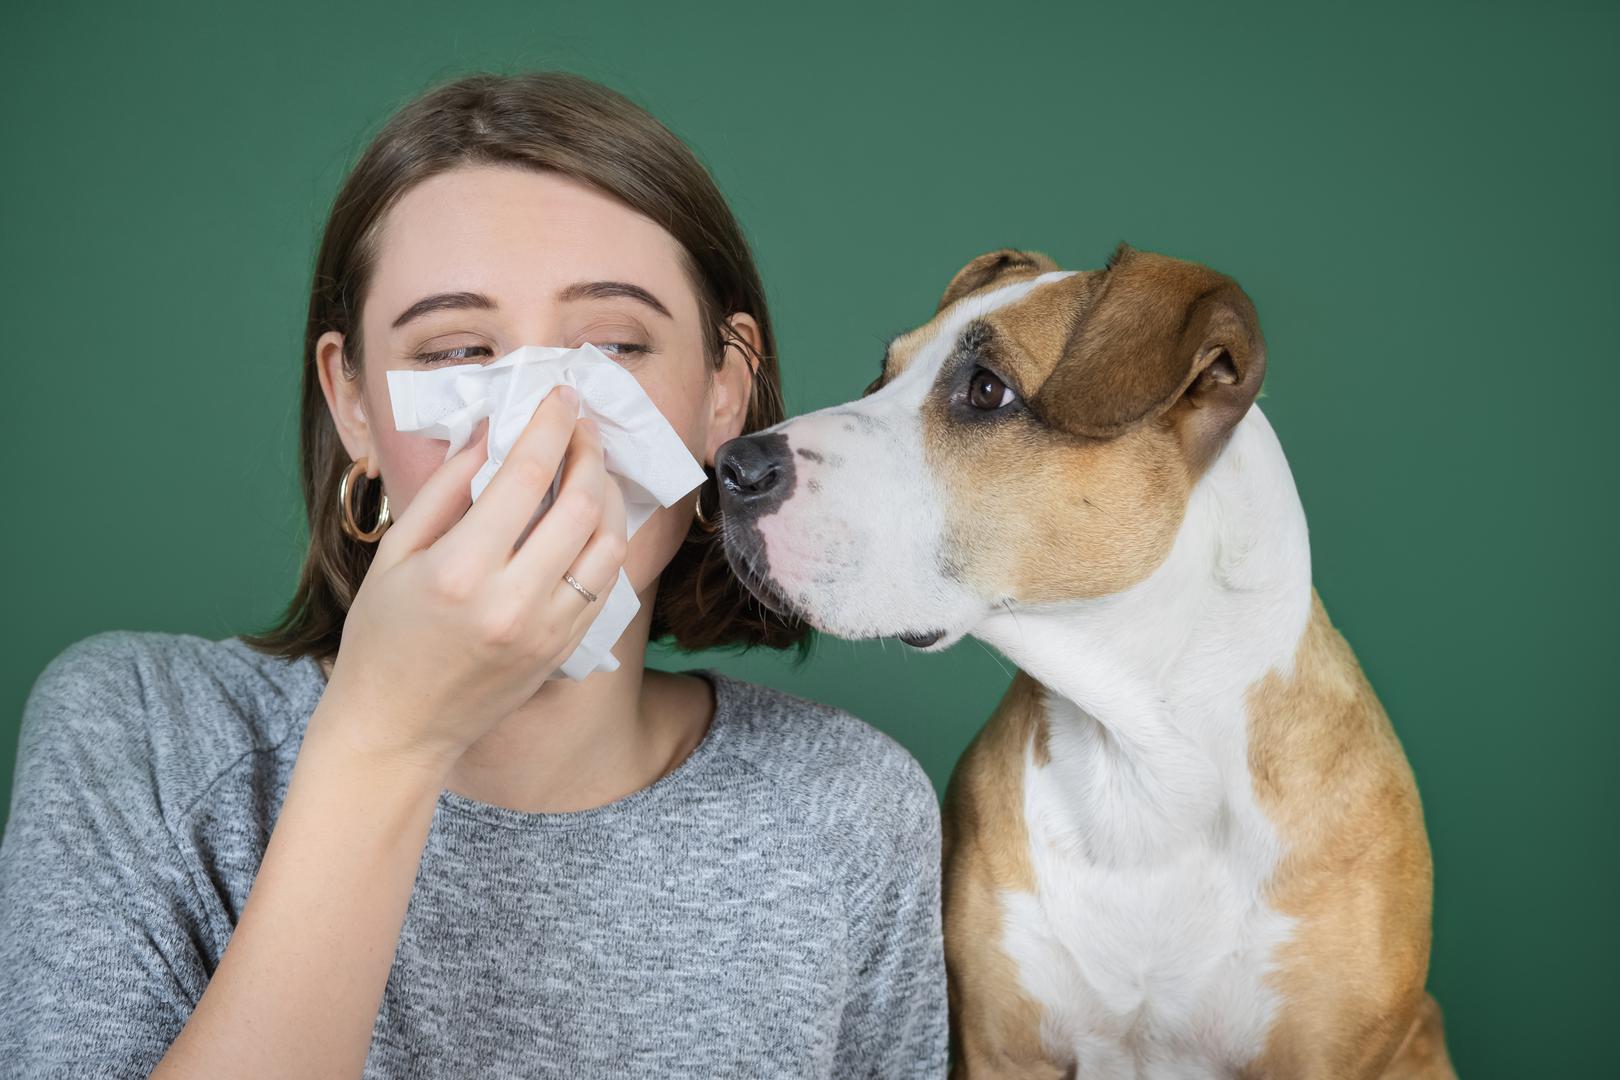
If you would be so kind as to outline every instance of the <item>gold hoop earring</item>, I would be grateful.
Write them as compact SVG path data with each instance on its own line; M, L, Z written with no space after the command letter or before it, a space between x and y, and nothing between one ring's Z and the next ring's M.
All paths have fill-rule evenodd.
M717 531L719 514L718 505L718 490L716 486L716 511L715 518L711 518L703 513L703 503L704 493L710 486L710 482L706 482L698 488L698 495L694 508L694 517L702 531L706 533L713 533Z
M351 488L356 487L356 474L365 472L369 460L363 457L353 462L341 478L338 489L338 499L342 516L342 527L347 535L362 542L374 542L382 536L391 522L387 493L382 493L377 521L370 531L361 530L355 518L350 496Z

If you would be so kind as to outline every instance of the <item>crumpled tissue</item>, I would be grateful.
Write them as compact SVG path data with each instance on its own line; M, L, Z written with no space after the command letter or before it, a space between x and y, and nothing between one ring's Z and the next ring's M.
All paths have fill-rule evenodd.
M395 429L450 440L445 460L465 446L480 419L489 418L488 458L470 482L474 502L500 467L545 395L555 386L566 383L578 391L581 415L591 415L599 425L607 472L615 477L624 496L627 535L633 535L659 506L670 506L706 479L701 466L631 373L590 344L571 349L524 345L487 364L464 364L421 370L391 370L386 373ZM641 606L632 585L622 569L578 647L554 674L581 680L594 671L614 671L619 665L610 651ZM540 508L549 507L560 485L560 470Z

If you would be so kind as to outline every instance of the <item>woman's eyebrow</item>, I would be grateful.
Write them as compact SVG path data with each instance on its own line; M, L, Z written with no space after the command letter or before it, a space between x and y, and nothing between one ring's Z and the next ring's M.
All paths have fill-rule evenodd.
M455 310L470 309L495 310L498 306L492 299L483 294L468 292L438 293L418 300L402 312L392 323L391 329L397 329L412 320L440 310Z
M652 308L667 318L673 318L668 310L658 299L645 289L632 283L616 281L592 281L573 283L558 292L558 299L562 301L623 297L636 300Z
M397 329L417 318L442 310L497 310L499 305L487 295L471 292L451 292L431 295L418 300L403 311L391 324L391 329ZM623 297L636 300L652 308L667 318L673 318L667 308L652 294L643 288L631 283L615 281L576 282L557 293L560 301Z

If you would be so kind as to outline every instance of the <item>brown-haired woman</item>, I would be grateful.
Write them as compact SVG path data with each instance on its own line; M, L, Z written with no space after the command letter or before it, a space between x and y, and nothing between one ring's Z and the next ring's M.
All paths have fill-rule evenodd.
M623 499L604 466L600 434L563 390L549 395L476 503L468 484L487 454L483 434L447 461L444 442L393 430L385 371L490 361L521 345L595 346L622 362L705 466L725 440L782 419L774 343L761 287L743 234L705 170L677 138L627 99L576 76L469 76L413 100L382 129L337 194L315 267L304 360L302 471L312 541L295 600L268 633L211 641L190 635L108 631L68 646L38 678L25 709L12 809L0 863L0 1052L23 1075L298 1076L927 1076L945 1072L946 996L938 906L938 810L928 777L898 744L849 714L712 672L663 673L643 666L648 639L667 636L682 646L801 644L805 629L759 608L730 576L716 543L713 480L650 519L626 544ZM577 681L546 678L572 652L622 565L643 606L613 651L620 666ZM550 512L531 520L559 465L562 485Z

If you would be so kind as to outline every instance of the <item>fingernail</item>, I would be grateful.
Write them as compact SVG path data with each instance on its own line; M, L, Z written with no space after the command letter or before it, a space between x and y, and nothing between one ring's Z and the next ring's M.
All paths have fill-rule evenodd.
M571 408L577 407L578 401L578 394L575 388L567 384L561 384L559 388L559 396L564 404Z
M599 433L599 428L597 423L592 416L584 416L579 419L578 423L589 432L595 434Z

